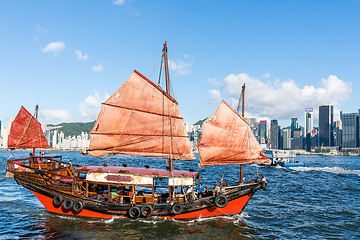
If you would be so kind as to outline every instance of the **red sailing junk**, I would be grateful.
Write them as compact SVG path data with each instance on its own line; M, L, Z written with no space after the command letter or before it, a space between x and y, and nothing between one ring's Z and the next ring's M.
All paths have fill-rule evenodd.
M17 115L13 121L11 125L10 133L8 137L8 148L13 151L19 149L32 149L33 151L29 157L25 158L12 160L12 164L8 164L7 168L6 177L13 178L13 171L22 172L26 172L33 171L32 167L33 168L39 167L46 168L52 167L47 163L48 158L43 156L35 156L35 149L50 149L50 148L42 130L41 125L37 120L38 106L37 104L35 111L35 116L32 116L22 105ZM29 168L23 166L29 166Z
M262 177L242 183L242 178L231 185L221 183L213 188L206 191L200 186L197 193L194 186L201 183L200 171L174 169L174 161L191 161L195 160L190 141L177 102L170 94L170 89L167 54L167 47L164 43L162 59L165 68L166 90L163 90L157 85L135 70L120 88L104 102L92 131L89 149L85 153L96 157L122 154L152 158L150 162L166 160L169 165L168 169L152 168L146 165L137 167L101 165L77 166L50 158L51 168L32 167L25 163L20 165L31 170L27 172L13 171L15 180L35 194L48 211L61 214L103 218L122 217L138 218L161 217L183 219L235 214L239 214L258 189L266 189L266 179ZM201 167L210 167L216 165L258 163L267 163L268 159L263 154L245 119L223 101L219 107L204 123L198 147ZM166 180L166 190L157 190L157 182ZM8 160L8 166L15 163Z
M22 105L18 114L12 123L9 136L8 137L8 147L10 150L21 149L50 148L42 130L41 125L36 118L31 115ZM36 106L37 111L38 106Z

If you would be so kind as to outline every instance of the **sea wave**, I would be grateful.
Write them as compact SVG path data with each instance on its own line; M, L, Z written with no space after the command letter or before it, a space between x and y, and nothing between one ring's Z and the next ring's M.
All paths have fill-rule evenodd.
M294 168L290 168L290 169L298 171L319 171L331 173L340 174L351 174L360 176L360 170L350 168L332 167L292 167Z

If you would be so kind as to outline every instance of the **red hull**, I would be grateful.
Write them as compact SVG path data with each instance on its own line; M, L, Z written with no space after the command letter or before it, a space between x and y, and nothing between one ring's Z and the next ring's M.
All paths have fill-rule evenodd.
M237 214L241 212L251 197L255 193L251 193L246 195L228 202L228 204L223 208L219 208L215 206L208 208L194 211L176 215L158 216L162 218L183 219L190 219L197 218L218 216L225 215ZM48 211L50 212L67 215L79 216L86 217L105 218L109 218L116 217L121 218L125 217L125 216L100 213L95 211L84 209L79 213L77 213L71 209L72 210L65 210L61 207L56 207L53 203L53 199L47 196L41 194L37 192L30 190L39 200Z

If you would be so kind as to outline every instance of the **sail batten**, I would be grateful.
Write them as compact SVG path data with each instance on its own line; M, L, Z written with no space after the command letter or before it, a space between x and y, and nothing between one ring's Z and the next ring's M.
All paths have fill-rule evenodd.
M112 104L104 102L104 103L101 104L113 107L120 108L121 108L129 110L134 111L145 113L153 114L161 116L169 117L167 116L166 115L154 112L145 111L140 109L133 109L126 107ZM180 116L172 116L172 118L175 118L183 120L184 119Z
M21 149L42 148L46 148L48 149L50 148L42 130L41 125L22 105L19 112L15 118L11 125L10 133L8 139L8 147L10 150Z
M248 123L243 117L228 104L224 100L214 113L203 123L202 132L198 145L200 160L200 167L219 165L258 163L268 163L268 158L264 155L262 150L253 133L252 132Z
M187 134L184 123L176 102L173 98L153 83L135 70L134 72L115 93L111 96L103 103L97 120L91 133L91 140L89 148L87 152L91 155L96 157L109 154L123 154L164 158L170 158L178 160L194 160L191 143Z

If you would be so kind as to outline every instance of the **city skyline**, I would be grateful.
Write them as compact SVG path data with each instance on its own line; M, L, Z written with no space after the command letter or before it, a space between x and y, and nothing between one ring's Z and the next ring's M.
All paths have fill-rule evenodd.
M70 1L54 2L43 1L18 3L10 1L0 3L1 26L4 37L0 39L1 63L0 79L3 91L0 95L0 118L4 124L14 117L22 104L31 112L37 103L40 107L39 121L49 124L56 124L61 122L92 121L96 119L102 101L119 88L135 69L156 83L158 68L155 68L164 41L168 42L172 86L184 120L190 124L209 116L223 99L233 106L238 100L242 84L246 84L245 96L248 106L246 117L260 117L279 120L279 126L295 116L303 121L303 108L314 107L314 116L318 116L316 106L324 104L334 105L334 112L356 112L360 97L355 93L360 86L358 70L360 49L358 41L360 33L356 30L360 17L357 11L360 7L360 1L303 1L299 2L267 1L246 2L242 1L219 2L213 1L191 1L179 2L159 1L107 1ZM315 126L319 119L314 117Z

